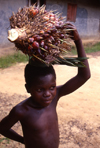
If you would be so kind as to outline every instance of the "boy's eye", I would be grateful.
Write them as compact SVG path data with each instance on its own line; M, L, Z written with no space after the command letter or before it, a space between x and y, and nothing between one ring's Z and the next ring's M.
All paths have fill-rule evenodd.
M55 86L53 86L49 88L51 89L49 90L54 90Z
M41 92L43 90L41 89L37 89L38 92Z

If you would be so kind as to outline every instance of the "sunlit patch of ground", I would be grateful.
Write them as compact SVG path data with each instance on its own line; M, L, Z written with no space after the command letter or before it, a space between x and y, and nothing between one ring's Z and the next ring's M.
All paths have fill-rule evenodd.
M91 77L83 86L73 93L60 99L57 109L59 122L60 138L60 144L59 148L100 148L100 52L96 52L86 56L90 57L89 58L89 62L91 73ZM7 68L8 69L0 69L0 89L1 93L0 94L0 120L5 116L8 114L12 107L16 105L18 103L23 100L28 96L24 86L25 82L24 81L24 70L25 64L20 63L22 64L16 64L15 66ZM73 68L65 66L55 66L56 71L57 75L57 85L60 85L64 83L71 78L77 74L77 68ZM24 148L24 145L18 143L3 137L4 136L0 136L0 148ZM20 123L17 123L14 127L14 128L17 132L22 134Z
M76 119L75 119L73 120L72 120L65 124L64 122L61 126L60 124L60 134L61 132L60 141L60 148L100 148L100 128L99 126L95 128L93 127L88 127L90 126L85 123L83 125L81 122Z
M80 123L82 122L74 118L73 117L70 121L66 122L66 120L63 120L59 118L59 122L60 138L60 144L59 148L100 148L100 126L96 127L93 127L89 125L86 123ZM0 116L1 114L0 119L1 119L8 114L8 113L13 106L13 102L16 101L14 102L20 101L26 98L26 96L19 95L15 94L11 96L9 96L6 94L0 93ZM17 142L11 140L0 135L0 148L24 148L24 145L21 144ZM22 132L21 127L19 122L12 128L20 134L22 134Z

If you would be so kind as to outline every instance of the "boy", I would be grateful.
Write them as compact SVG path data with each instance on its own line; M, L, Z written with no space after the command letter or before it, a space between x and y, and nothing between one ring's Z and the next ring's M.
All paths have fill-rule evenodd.
M0 126L0 133L5 136L9 138L22 143L25 144L25 148L58 148L59 144L59 135L58 122L56 110L56 106L59 99L61 97L70 93L71 93L77 89L87 81L90 77L90 72L88 62L86 59L83 63L87 66L83 68L78 68L78 74L70 80L64 84L56 87L56 75L54 70L52 66L39 68L32 66L28 63L25 69L25 78L26 82L25 86L27 90L27 92L31 94L31 97L23 101L14 107L11 111L8 116L7 116L1 121ZM75 26L70 23L68 23L66 28L72 29L71 34L75 43L76 47L77 47L78 57L86 57L80 37L75 27ZM18 121L21 123L23 132L23 136L18 135L18 134L10 128Z

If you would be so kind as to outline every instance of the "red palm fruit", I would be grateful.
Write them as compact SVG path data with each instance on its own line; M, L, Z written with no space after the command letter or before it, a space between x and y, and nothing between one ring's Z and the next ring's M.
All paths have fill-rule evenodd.
M61 24L57 24L56 27L58 29L64 29L63 25Z
M40 46L43 47L44 47L44 43L43 39L40 43Z
M56 26L57 29L61 29L61 27L58 23Z
M57 29L55 28L51 30L51 33L56 33L57 31Z
M54 45L57 46L58 44L57 40L56 42L55 40Z
M28 47L29 52L30 51L34 48L30 45Z
M61 42L60 40L57 41L59 45Z
M49 16L45 16L42 18L46 21L49 21Z
M35 10L38 15L39 11L37 7Z
M39 36L38 35L35 39L35 41L39 41L43 39L43 37Z
M55 17L55 14L51 13L50 16L51 17Z
M63 39L64 38L64 34L60 34L60 38Z
M48 50L50 48L46 45L44 45L44 49Z
M41 57L41 49L39 47L37 50L37 55L38 53Z
M47 10L44 10L44 14L47 13Z
M47 30L47 33L50 34L51 34L51 30Z
M32 43L33 49L38 49L39 47L39 43L36 41L35 41Z
M60 21L59 24L62 25L64 24L63 21Z
M46 33L42 36L46 38L49 37L49 34Z
M45 55L43 54L41 54L42 59L45 59Z
M28 55L31 55L33 47L30 45L28 47L28 52L27 50Z
M36 9L31 10L31 14L34 16L40 11L36 8Z
M36 40L36 38L40 35L35 35L33 36L34 40L35 42Z
M35 38L29 38L28 41L28 43L33 43L34 39Z
M53 22L55 19L55 17L51 16L50 18Z
M44 34L44 30L42 30L38 33L43 34Z
M55 22L58 22L58 18L55 17Z

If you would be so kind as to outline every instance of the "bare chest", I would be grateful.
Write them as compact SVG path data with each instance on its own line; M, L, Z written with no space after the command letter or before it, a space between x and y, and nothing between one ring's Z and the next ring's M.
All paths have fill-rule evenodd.
M37 110L37 109L30 108L25 116L21 122L22 124L23 129L25 127L27 127L28 130L36 132L39 131L37 132L41 132L55 128L55 126L59 125L58 124L58 120L57 116L56 109L48 107L49 108Z
M25 142L28 148L31 148L32 144L34 147L34 144L36 148L41 148L39 147L48 148L58 148L59 141L59 137L58 122L57 116L56 109L51 106L52 107L48 107L44 109L38 110L31 108L27 111L27 113L24 118L23 118L21 122L23 130L23 131Z

